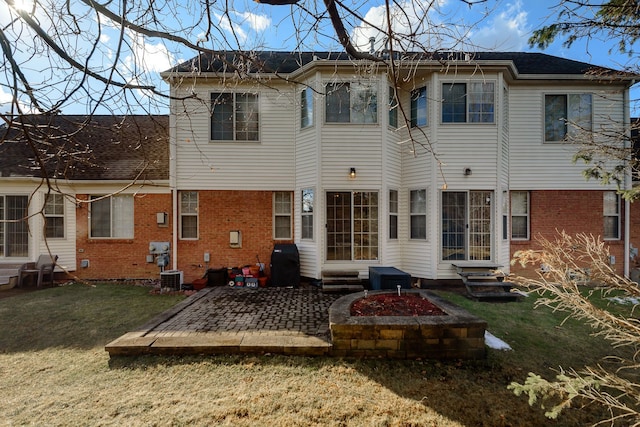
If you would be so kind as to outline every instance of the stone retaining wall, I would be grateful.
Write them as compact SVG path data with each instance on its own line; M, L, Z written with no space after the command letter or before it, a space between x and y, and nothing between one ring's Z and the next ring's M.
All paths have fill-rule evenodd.
M361 292L344 296L333 303L329 310L329 320L333 346L331 352L335 356L362 357L411 358L446 359L477 359L486 357L484 335L487 323L458 306L447 301L430 292L422 290L409 290L402 293L418 293L443 310L447 316L351 316L350 309L353 302L365 295ZM387 291L369 291L369 295L389 292Z

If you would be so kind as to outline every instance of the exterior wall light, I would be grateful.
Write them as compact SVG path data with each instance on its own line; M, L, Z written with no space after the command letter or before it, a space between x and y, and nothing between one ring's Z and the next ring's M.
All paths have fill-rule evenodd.
M356 178L356 168L352 168L354 167L350 168L349 177L349 178L354 179Z

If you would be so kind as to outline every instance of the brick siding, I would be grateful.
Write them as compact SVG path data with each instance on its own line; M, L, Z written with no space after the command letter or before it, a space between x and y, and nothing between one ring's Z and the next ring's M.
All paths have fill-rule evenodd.
M536 239L543 237L549 240L556 240L559 231L563 230L569 234L587 233L602 238L604 231L603 202L603 191L546 190L530 191L530 240L511 240L511 258L516 251L527 249L537 249ZM620 240L608 241L609 250L616 260L614 266L617 272L622 273L624 264L624 231L623 220L621 223ZM512 266L511 272L530 277L533 271L525 271L517 264ZM631 229L631 235L640 237L640 217L636 223L636 230ZM621 211L621 220L625 218Z

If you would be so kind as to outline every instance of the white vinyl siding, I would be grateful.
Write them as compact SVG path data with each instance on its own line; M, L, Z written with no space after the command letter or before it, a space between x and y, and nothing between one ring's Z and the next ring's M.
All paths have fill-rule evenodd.
M565 189L582 190L602 189L602 184L597 180L586 180L583 175L584 163L572 161L578 147L572 144L562 144L544 143L544 104L545 94L554 93L556 88L552 86L533 87L527 86L510 86L509 97L509 126L510 130L509 147L509 188L517 190L539 189L544 190L561 190ZM592 92L593 128L616 135L621 132L620 125L624 120L623 92L620 88L611 87L608 91ZM585 93L589 86L575 88L577 93ZM614 189L613 183L606 189Z
M259 95L260 106L259 131L260 143L249 142L217 141L210 143L211 114L209 106L189 98L189 91L181 88L174 89L176 95L187 97L175 113L175 145L173 158L172 175L177 189L219 190L254 190L269 191L290 189L294 187L295 132L300 128L299 119L295 119L299 106L294 111L292 105L299 105L299 93L292 85L281 82L271 82L268 88L263 86L247 85L246 92L254 91ZM198 92L221 92L227 88L203 81L195 85L194 90ZM313 131L304 133L313 138ZM237 90L239 86L234 84L232 89Z

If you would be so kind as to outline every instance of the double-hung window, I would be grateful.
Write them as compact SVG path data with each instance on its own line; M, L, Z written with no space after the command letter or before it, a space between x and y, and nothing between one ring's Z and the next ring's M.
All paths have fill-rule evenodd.
M444 83L442 86L442 123L495 123L495 82L490 82L482 81L480 82L456 83Z
M180 194L180 239L198 239L198 213L199 209L198 204L198 192L192 191L182 191Z
M620 239L620 199L618 194L614 191L607 191L603 193L603 205L604 227L604 240L616 240Z
M584 131L588 132L592 130L592 94L580 93L578 94L549 94L545 95L545 120L544 122L545 142L557 142L564 141L567 137L576 136L579 132Z
M301 193L302 206L301 211L301 239L313 239L313 226L314 204L314 189L303 189Z
M422 87L411 91L411 127L418 127L427 126L428 123L427 118L427 87Z
M61 194L54 194L52 193L47 195L44 207L45 227L45 236L48 238L65 238L64 213L64 196Z
M398 128L398 100L396 91L394 86L389 86L389 97L388 102L389 114L388 118L389 122L389 126L393 128Z
M511 238L514 240L529 240L529 213L530 209L529 192L525 191L511 191Z
M274 229L274 239L288 240L292 239L291 221L292 215L292 193L280 191L274 193L273 199Z
M0 195L0 256L9 257L26 257L28 253L29 234L27 221L29 200L28 196L18 195ZM1 221L6 219L6 222Z
M422 189L418 190L410 190L410 239L426 239L426 189Z
M259 141L259 98L257 94L249 93L211 93L211 140L220 141Z
M393 240L398 239L398 190L389 190L389 239Z
M378 122L377 113L377 91L375 85L364 83L331 83L326 85L326 104L325 119L327 123L346 123L369 124Z
M134 237L134 207L132 195L116 195L112 196L91 196L90 213L90 236L93 238L123 238L130 239Z
M307 87L301 91L300 108L301 106L301 128L305 128L313 126L314 104L314 100L313 93L312 89Z

